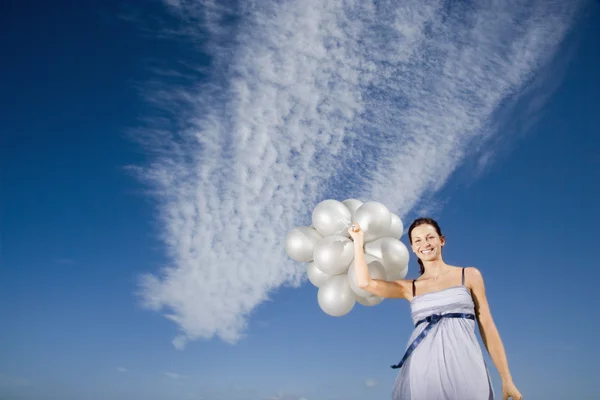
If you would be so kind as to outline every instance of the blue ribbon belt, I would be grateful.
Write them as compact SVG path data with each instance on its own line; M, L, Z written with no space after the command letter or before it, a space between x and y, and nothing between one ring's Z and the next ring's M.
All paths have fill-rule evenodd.
M415 349L423 340L427 335L432 328L436 324L443 318L463 318L475 320L475 316L473 314L463 313L448 313L446 314L433 314L421 320L416 323L415 328L422 323L427 322L429 323L419 335L415 339L409 346L400 362L396 365L392 365L391 368L396 369L401 368L406 360Z

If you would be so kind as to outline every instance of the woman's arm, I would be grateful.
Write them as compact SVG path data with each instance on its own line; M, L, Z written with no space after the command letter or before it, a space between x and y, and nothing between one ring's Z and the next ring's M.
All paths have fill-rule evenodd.
M349 231L354 241L354 259L356 279L358 287L372 294L386 298L406 298L409 291L407 281L402 280L396 281L388 281L371 278L368 270L368 266L365 259L364 250L364 246L363 231L359 231L355 232L350 229Z
M502 380L503 391L506 399L510 396L514 399L523 398L514 385L512 377L509 369L504 347L499 333L492 317L488 301L486 295L484 281L480 272L477 268L471 267L466 269L467 281L470 287L474 300L477 319L483 341L499 373Z

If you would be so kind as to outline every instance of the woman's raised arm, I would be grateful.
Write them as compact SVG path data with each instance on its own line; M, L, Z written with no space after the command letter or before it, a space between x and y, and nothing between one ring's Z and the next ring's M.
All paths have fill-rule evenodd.
M380 280L371 278L368 270L368 266L365 259L364 250L364 235L359 226L356 224L348 230L354 242L354 258L356 278L358 287L372 294L386 298L406 298L410 295L411 285L410 281L405 280L391 281Z

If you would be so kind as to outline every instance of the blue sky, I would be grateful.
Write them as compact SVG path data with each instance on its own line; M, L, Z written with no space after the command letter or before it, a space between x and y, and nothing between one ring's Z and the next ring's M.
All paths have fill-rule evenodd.
M0 272L0 399L262 399L388 399L396 372L388 367L401 357L412 328L406 301L388 300L370 309L357 305L346 317L332 318L317 307L316 288L303 280L305 266L287 259L281 244L286 231L305 222L320 199L354 197L382 202L409 222L424 212L439 220L447 241L443 256L451 264L477 266L484 275L493 314L503 339L515 382L527 399L592 399L600 388L594 372L600 370L595 287L600 275L594 263L598 223L598 139L600 9L598 2L506 7L493 3L475 10L449 2L420 7L414 0L392 10L383 2L374 8L344 9L337 5L271 7L268 3L246 10L213 7L202 2L11 3L2 14L3 80L0 157ZM411 256L409 276L416 277L417 265ZM498 374L492 366L495 389L500 390Z

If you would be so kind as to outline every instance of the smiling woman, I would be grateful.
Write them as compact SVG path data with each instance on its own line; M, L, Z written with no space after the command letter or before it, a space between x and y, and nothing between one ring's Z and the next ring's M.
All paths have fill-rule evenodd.
M503 399L521 400L522 396L514 384L508 366L502 342L494 323L488 305L482 276L476 268L457 267L446 264L442 258L442 248L445 244L445 239L437 222L430 218L418 218L409 227L408 234L412 249L418 258L421 275L417 280L401 280L390 282L371 278L364 257L363 245L364 241L363 234L359 227L349 230L354 242L357 284L363 289L381 297L404 298L410 301L411 313L415 327L403 358L391 368L400 369L393 390L393 400L409 399L468 400L494 399L494 393L487 367L475 333L475 319L479 325L483 340L502 378Z

